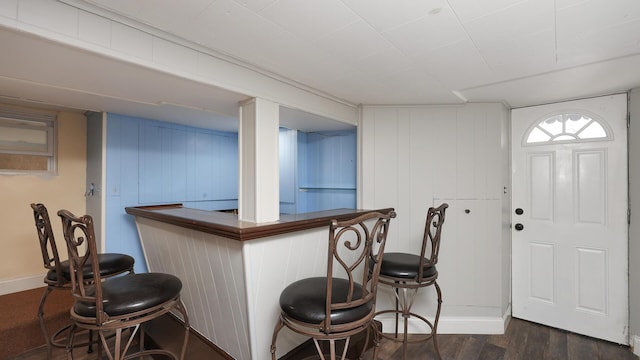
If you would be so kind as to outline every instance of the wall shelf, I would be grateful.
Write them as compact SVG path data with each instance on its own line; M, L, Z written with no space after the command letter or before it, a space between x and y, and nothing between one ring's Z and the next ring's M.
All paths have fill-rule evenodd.
M318 190L356 190L356 186L300 186L302 187L298 187L299 191Z

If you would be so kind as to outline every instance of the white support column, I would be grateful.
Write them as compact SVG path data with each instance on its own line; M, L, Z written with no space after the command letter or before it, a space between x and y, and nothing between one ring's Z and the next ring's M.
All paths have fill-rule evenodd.
M239 219L257 223L277 221L279 217L279 149L278 141L279 135L279 104L259 98L255 98L241 104L240 110L239 139Z

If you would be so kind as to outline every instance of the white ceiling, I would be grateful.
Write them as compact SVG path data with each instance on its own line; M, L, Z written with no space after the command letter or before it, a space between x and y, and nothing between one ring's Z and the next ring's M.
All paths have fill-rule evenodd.
M279 0L75 0L73 2L95 6L218 52L242 62L354 104L456 104L465 102L502 101L511 108L626 91L640 85L640 0ZM127 81L127 74L135 74L136 79L151 79L131 83L129 94L118 93L120 98L107 100L129 105L132 112L154 110L216 113L234 118L238 101L243 95L220 91L217 101L204 106L191 87L202 86L125 64L117 64L124 74L119 80ZM176 87L161 91L180 91L182 96L164 96L176 99L176 104L145 104L144 94L162 90L147 86L170 79ZM10 76L0 77L0 89L18 88L12 96L29 96L29 90L12 83ZM55 75L43 73L43 86L34 97L47 98L47 78ZM97 56L75 50L82 57Z

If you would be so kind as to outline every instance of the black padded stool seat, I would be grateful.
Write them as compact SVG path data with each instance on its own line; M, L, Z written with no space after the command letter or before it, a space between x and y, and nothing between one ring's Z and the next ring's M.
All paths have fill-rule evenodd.
M111 274L120 273L125 269L132 269L135 261L133 257L125 254L113 253L98 254L98 258L100 266L100 275L104 277ZM63 281L70 282L71 278L69 270L69 264L68 260L60 262L62 272ZM84 278L91 278L93 277L90 260L88 260L86 265L83 269ZM54 282L58 281L57 271L53 269L47 272L47 280Z
M182 287L181 281L176 277L170 274L160 273L143 273L141 274L132 274L111 279L102 283L104 312L112 316L116 316L132 313L150 308L179 297ZM88 317L96 317L96 312L95 303L89 303L80 301L76 301L74 305L74 310L77 315ZM94 296L94 287L87 289L87 295Z
M286 287L281 294L280 299L280 306L283 312L292 318L303 322L320 324L326 318L326 301L327 277L315 277L300 280L293 283ZM372 300L355 308L343 309L338 309L331 312L331 324L343 324L355 321L364 317L371 312L374 305ZM332 285L332 303L339 303L346 301L349 288L349 281L344 279L334 278ZM354 297L360 298L362 293L362 287L357 283L354 292Z
M394 278L417 279L419 275L418 270L420 266L420 256L406 253L386 253L384 256L384 260L381 266L380 275ZM437 271L435 265L431 266L430 267L428 259L423 259L423 277L426 278L436 275Z

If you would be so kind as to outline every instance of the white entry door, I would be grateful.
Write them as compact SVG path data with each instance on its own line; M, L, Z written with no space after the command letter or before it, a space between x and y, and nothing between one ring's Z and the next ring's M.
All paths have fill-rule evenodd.
M628 344L627 326L628 320L628 231L626 94L616 95L512 110L512 248L513 316L573 332L622 344Z

